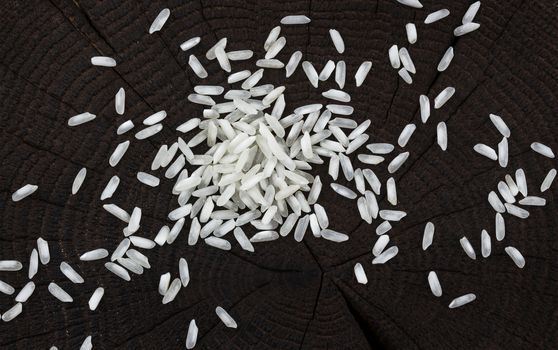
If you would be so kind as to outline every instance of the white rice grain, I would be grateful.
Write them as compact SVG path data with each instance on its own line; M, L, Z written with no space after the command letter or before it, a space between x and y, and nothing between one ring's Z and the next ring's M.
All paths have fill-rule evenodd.
M243 250L249 251L250 252L254 252L254 248L252 244L244 232L240 227L238 227L234 229L233 233L237 241ZM284 225L283 226L281 229L283 229Z
M261 79L262 78L264 73L264 69L262 68L256 71L242 83L241 88L246 90L250 89L256 85Z
M355 74L355 78L356 86L360 87L366 78L368 74L372 67L372 62L370 61L363 61L357 70Z
M487 231L483 229L481 233L481 253L484 258L487 258L491 253L491 238Z
M412 124L407 124L402 131L399 136L398 141L399 146L404 148L406 146L412 135L416 129L416 125L411 123Z
M205 238L205 243L210 246L212 246L219 249L226 250L230 250L231 246L229 242L223 239L215 237L209 237Z
M447 87L437 95L434 101L434 107L435 109L439 109L449 101L449 99L453 96L455 92L455 88L453 87Z
M143 124L149 126L155 125L163 120L167 117L167 114L165 110L161 110L151 115L143 120Z
M125 141L123 142L118 144L117 146L111 155L109 159L109 163L111 167L115 167L120 161L126 152L130 144L130 141Z
M512 135L509 128L500 116L492 114L490 114L489 117L491 121L497 129L504 137L508 138Z
M251 50L239 50L237 51L231 51L227 52L227 55L230 61L237 61L246 60L250 59L253 55L253 51Z
M188 329L186 340L186 348L189 349L193 349L195 346L197 341L198 333L198 328L196 324L195 319L191 319Z
M516 170L515 177L519 192L524 196L528 196L528 192L526 178L524 170L520 168Z
M507 138L504 137L498 144L498 157L499 165L502 167L506 167L508 163L508 143Z
M423 236L422 244L422 248L424 251L428 249L431 245L433 241L433 237L435 232L435 227L433 223L432 222L428 222L425 226Z
M459 241L463 249L469 258L476 260L476 254L471 244L468 239L464 236Z
M17 271L22 270L23 266L20 261L15 260L0 260L0 271Z
M395 173L405 162L408 158L409 156L409 152L403 152L397 156L389 163L388 168L389 173Z
M391 223L388 221L383 221L381 224L376 227L376 234L378 235L382 235L388 232L392 227Z
M225 71L229 73L231 72L231 66L228 57L225 52L223 47L221 46L220 46L215 49L215 54L219 64L221 68Z
M193 71L199 78L203 79L207 78L208 74L204 67L203 67L201 63L196 56L190 54L188 63L190 67Z
M12 286L5 282L0 280L0 293L2 293L6 295L12 295L15 291L15 290Z
M501 213L496 213L495 218L495 232L496 238L498 241L502 241L504 239L505 235L505 222L503 217Z
M109 254L107 250L105 249L100 248L98 249L92 250L82 254L79 259L82 261L91 261L98 260L106 258Z
M460 307L473 301L476 299L476 295L471 293L456 298L451 301L449 305L450 310L451 309L455 308Z
M380 210L379 214L381 218L387 221L399 221L407 215L407 213L403 211L395 210Z
M115 109L116 111L119 115L123 115L125 111L125 92L124 88L120 88L116 94L115 97Z
M387 198L388 202L393 205L397 205L397 193L395 181L393 177L390 177L386 182Z
M28 274L28 278L31 279L35 276L38 270L38 261L39 263L38 253L36 249L33 249L31 255L30 253L29 265Z
M389 57L390 63L394 69L399 69L401 65L399 54L399 50L397 45L392 45L388 51L388 55Z
M120 182L119 176L115 175L109 180L109 181L105 187L100 197L101 200L104 200L112 197L112 196L118 187Z
M508 213L519 218L524 219L528 218L529 214L527 210L520 208L514 205L509 203L505 203L504 205Z
M404 68L411 73L416 74L416 70L415 66L407 49L403 47L399 49L399 56Z
M385 234L379 237L374 245L372 250L372 254L376 257L380 255L384 250L390 240L389 235Z
M80 125L93 120L96 118L96 115L92 114L88 112L84 112L84 113L79 114L69 118L68 122L67 122L69 126L75 126Z
M294 72L298 66L302 58L302 54L301 51L295 51L291 56L286 66L285 65L286 72L286 76L287 78L291 76Z
M538 142L534 142L530 146L532 150L544 156L552 159L555 158L554 152L553 152L551 148L543 144Z
M70 295L54 282L51 282L48 286L48 290L52 296L53 295L56 298L62 302L66 303L73 302L73 298Z
M481 1L477 1L472 4L469 7L464 15L462 19L462 24L470 23L473 21L481 5Z
M488 201L495 211L499 213L504 213L505 209L504 205L499 198L497 194L493 191L491 191L488 196Z
M156 187L160 184L160 179L157 177L147 173L143 172L138 172L137 175L137 179L142 183L151 187Z
M270 31L264 43L264 50L267 51L271 46L279 37L281 31L281 27L280 26L276 26Z
M398 72L399 76L408 84L412 84L413 81L411 76L405 68L401 68Z
M428 14L424 21L425 24L430 24L438 21L446 17L451 13L448 9L442 9Z
M186 133L198 127L200 123L200 119L198 118L192 118L177 127L176 130L183 133Z
M159 281L158 288L158 292L159 294L164 296L168 290L170 283L171 276L169 272L166 273L161 275Z
M472 32L476 30L480 27L480 24L472 22L470 22L461 25L454 29L454 36L459 37L457 36L462 36Z
M519 192L519 189L513 178L508 174L506 174L505 177L505 181L511 192L513 196L517 196Z
M516 265L517 267L522 268L525 266L525 260L522 254L515 247L509 246L505 248L505 251L510 257Z
M428 282L433 295L439 298L442 294L442 288L437 275L435 271L430 271L428 275Z
M273 42L270 46L265 55L265 59L271 59L277 56L278 53L283 49L286 44L286 40L285 37L280 37L280 38Z
M91 57L91 64L95 66L111 67L115 67L116 66L116 62L113 58L105 56L95 56Z
M194 37L192 38L187 40L180 44L180 47L182 51L187 51L199 44L201 42L201 38L199 37Z
M16 296L15 299L16 302L22 303L26 302L33 293L35 289L35 283L31 281L29 281L20 291Z
M414 23L407 23L405 27L406 29L407 38L410 44L415 44L417 41L417 31L416 27Z
M362 134L358 136L355 139L350 142L345 152L347 155L352 153L357 150L367 142L370 136L366 134Z
M346 234L342 233L329 229L324 229L320 232L320 236L325 239L328 240L335 242L343 242L348 240L349 238Z
M498 158L498 156L495 150L488 146L484 144L476 144L473 148L475 152L476 152L492 160L496 161Z
M372 220L371 214L370 213L366 204L366 201L364 197L360 197L357 201L357 208L359 212L361 219L368 223L369 224L371 224Z
M148 258L145 255L134 249L129 249L126 253L127 256L136 263L143 267L147 269L151 268Z
M60 271L72 282L78 284L84 283L84 280L82 276L74 269L67 263L63 261L60 265Z
M372 264L383 264L395 257L398 253L399 250L397 246L392 246L383 252L372 260Z
M131 243L130 239L126 238L125 237L119 244L111 256L111 261L114 261L121 257L125 254L129 247Z
M421 119L423 123L426 123L430 116L431 111L430 108L430 102L429 98L425 95L420 95L419 99L420 109Z
M497 187L498 191L504 200L509 203L515 203L515 199L509 188L505 182L503 181L499 181Z
M237 324L235 320L231 317L229 313L221 307L217 306L215 310L216 314L226 327L231 328L237 328Z
M258 243L271 241L275 240L279 238L279 234L275 231L272 231L269 230L265 231L260 231L250 238L250 242L253 243Z
M381 183L378 178L375 174L371 169L365 169L364 168L363 173L365 179L370 185L373 191L378 195L380 194L381 187Z
M354 273L358 283L363 284L367 284L368 282L368 280L364 270L361 263L356 263L354 267Z
M345 45L342 37L340 33L335 29L330 29L329 32L330 36L335 47L338 53L342 54L345 50Z
M339 60L336 65L335 76L335 80L338 85L340 89L343 89L345 85L346 77L346 64L343 60Z
M91 311L95 311L104 295L104 288L102 287L97 287L91 296L88 302L89 308Z
M311 62L307 61L303 61L302 64L303 71L304 71L310 83L316 88L318 87L319 77L317 72Z
M87 173L87 169L86 168L82 168L77 174L74 179L72 186L72 194L75 195L79 190L85 179Z
M399 3L410 7L417 8L422 8L423 6L419 0L397 0Z
M229 40L225 37L223 38L222 38L209 49L206 53L206 55L205 55L208 60L212 60L216 59L216 55L215 50L219 47L223 49L225 49L227 44L227 40Z
M370 152L377 154L387 154L391 153L394 149L394 145L387 143L371 143L366 146L366 148L370 150Z
M38 188L38 186L36 185L27 184L15 191L12 195L12 201L17 202L29 196L35 192Z
M339 153L340 162L341 168L343 172L345 177L348 181L352 181L354 177L354 171L350 158L341 153Z
M295 213L292 213L288 215L280 229L280 236L284 236L288 235L293 228L297 222L299 216Z
M37 246L39 258L42 264L45 265L49 263L50 259L50 253L48 243L47 241L40 237L37 240Z
M441 72L445 71L449 66L454 57L454 51L453 47L449 47L444 54L439 63L437 67L437 71Z
M328 60L328 61L319 74L319 77L318 77L320 81L324 81L328 80L331 75L335 69L336 65L335 64L332 60Z
M304 15L288 15L290 16L286 16L281 19L280 23L284 25L297 25L306 24L310 23L311 19Z
M251 74L252 73L248 70L244 70L242 71L236 72L228 76L227 81L229 84L238 83L236 82L242 81L249 77Z
M175 278L171 283L162 299L162 304L167 304L173 301L176 297L181 288L181 282L180 278Z
M126 281L130 281L131 279L129 273L122 267L121 266L111 262L107 262L106 264L105 262L105 267L111 272L117 276L125 280Z
M448 143L447 134L447 128L445 122L439 122L437 126L437 142L440 147L443 151L447 151L447 141Z
M540 191L543 192L547 191L551 186L556 176L557 172L557 170L553 168L553 169L550 170L545 177L540 187Z
M170 9L166 8L160 11L160 12L154 20L151 25L149 29L149 34L153 34L155 32L160 31L168 19L170 15Z
M2 319L4 322L8 322L12 320L18 316L22 311L22 304L20 303L16 303L14 306L9 309L2 315Z

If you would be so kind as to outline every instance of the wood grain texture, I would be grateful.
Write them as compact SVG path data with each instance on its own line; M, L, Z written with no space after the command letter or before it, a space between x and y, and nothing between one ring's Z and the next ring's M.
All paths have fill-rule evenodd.
M196 318L200 331L197 349L554 349L558 347L558 257L556 188L544 193L548 206L532 209L528 220L508 219L506 240L494 244L492 257L471 262L461 250L458 239L466 234L478 251L482 227L493 233L494 215L485 198L505 174L524 167L531 192L537 190L546 172L557 164L528 150L531 142L540 141L558 150L558 68L556 1L484 1L477 17L481 29L458 39L452 35L470 1L424 0L423 10L413 10L391 1L243 1L150 1L6 0L0 6L0 259L18 259L26 262L20 273L0 273L0 278L20 289L27 282L27 261L39 235L51 242L52 261L33 278L38 288L15 321L0 324L0 349L78 348L85 336L92 333L94 349L182 349L190 319ZM398 257L385 266L372 266L370 250L376 238L373 228L360 221L355 202L341 199L326 187L320 199L330 214L332 226L350 234L350 241L338 245L308 236L300 245L291 238L257 245L252 255L235 246L231 252L222 252L202 244L187 246L185 230L174 244L148 252L153 269L127 283L108 273L101 262L81 263L77 257L86 250L102 247L112 250L122 238L120 222L102 209L99 196L111 175L118 174L122 183L111 201L127 209L137 205L143 208L141 234L152 238L176 204L169 181L154 189L137 183L135 172L148 169L159 145L175 141L175 127L202 112L185 98L200 81L187 67L188 54L179 50L179 44L196 35L203 40L192 52L201 57L220 37L229 37L228 49L251 49L263 57L263 43L270 30L285 14L304 13L312 19L311 25L282 28L288 44L278 58L284 61L297 49L320 70L328 59L339 60L326 30L336 27L345 39L348 76L352 77L363 59L375 62L363 87L355 88L351 77L347 85L358 122L371 118L370 141L394 143L403 126L412 121L420 124L408 147L412 156L396 177L401 208L411 213L389 233L400 249ZM163 131L148 141L134 140L119 166L109 168L107 159L115 146L138 130L116 137L118 124L131 118L138 127L146 116L164 108L169 113ZM387 50L393 44L406 45L404 24L417 22L419 40L410 50L418 72L412 85L403 84L387 61ZM284 71L264 73L268 82L285 85L289 107L321 101L320 93L335 85L332 80L313 90L300 68L290 80L283 82ZM510 164L506 170L472 152L472 146L479 142L495 145L501 138L488 119L489 112L501 115L511 128ZM163 305L156 291L159 275L168 271L177 275L179 257L187 257L193 279L171 304ZM432 100L445 86L456 86L456 95L424 125L419 121L418 96L426 93ZM67 261L86 277L84 285L71 285L57 269L61 261ZM74 297L74 303L62 305L46 291L49 281L56 281ZM163 7L171 8L171 16L162 31L149 36L148 26ZM421 250L422 230L427 220L436 223L435 243L426 253ZM25 183L39 184L38 192L21 202L12 203L10 194ZM240 325L237 330L224 328L213 311L218 304L226 308ZM446 121L449 132L448 153L436 147L435 130L438 121ZM441 298L432 297L426 279L429 270L437 270L445 293ZM449 44L455 47L456 57L447 72L439 73L434 69ZM527 257L524 270L516 268L502 248L513 244ZM453 311L446 306L455 296L474 291L478 301ZM69 129L66 119L85 110L98 115L95 121ZM86 301L99 284L107 289L97 312L89 312ZM91 66L89 59L94 55L112 56L119 62L115 70ZM447 7L452 15L428 27L422 23L428 12ZM204 83L221 84L227 78L215 62L205 64L210 76ZM126 114L120 117L114 110L114 95L121 86L126 89ZM82 166L89 170L79 194L71 196L72 179ZM368 285L357 284L351 268L361 261L368 275ZM14 298L0 294L0 313L11 306ZM233 62L233 70L254 69L252 62ZM319 166L315 173L325 175L328 170ZM389 175L379 170L382 180Z

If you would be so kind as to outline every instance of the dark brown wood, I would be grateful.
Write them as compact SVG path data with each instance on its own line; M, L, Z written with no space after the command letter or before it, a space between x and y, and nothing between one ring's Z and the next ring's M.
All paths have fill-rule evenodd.
M189 320L196 318L200 331L197 349L549 349L558 348L558 257L556 188L544 194L549 205L532 209L528 220L508 219L506 240L494 243L492 257L473 262L462 253L458 240L466 234L478 250L482 227L493 233L494 215L485 198L505 174L524 167L530 191L536 192L544 176L556 163L530 152L529 143L540 140L557 150L558 32L555 1L484 1L477 17L481 30L457 39L452 35L470 1L423 1L425 9L413 10L391 1L203 1L131 1L7 0L0 3L0 258L26 261L24 271L0 274L0 278L20 289L27 281L27 261L39 235L51 242L52 261L33 278L38 287L19 317L10 323L0 323L0 348L5 349L77 349L87 334L93 334L94 349L183 349ZM373 68L363 87L356 89L350 77L345 90L352 95L356 121L371 119L371 141L394 143L402 127L411 121L420 125L408 147L412 156L396 176L400 205L411 214L389 233L400 249L398 257L384 266L371 266L371 248L377 237L372 227L360 221L355 202L340 199L327 187L321 197L333 227L351 234L348 242L337 244L307 236L301 245L290 238L259 245L252 255L235 246L230 253L200 245L188 247L184 232L174 244L148 252L153 269L127 283L107 273L101 262L82 263L77 256L96 247L114 248L122 238L120 222L102 209L99 196L110 176L118 173L122 182L112 201L126 208L143 207L142 233L152 238L176 204L169 181L154 189L139 184L135 178L137 170L146 170L159 145L174 141L174 127L202 111L185 100L199 80L187 67L188 54L178 49L181 41L201 35L202 43L192 51L199 57L221 37L229 37L227 49L252 49L261 57L267 33L285 14L304 13L313 20L309 26L283 27L288 45L279 56L285 63L292 51L299 50L321 70L327 59L340 60L329 39L328 28L338 28L345 39L348 76L352 77L362 60L373 60ZM115 136L116 127L130 117L137 126L150 114L162 108L169 113L162 132L148 141L133 140L128 152L117 168L108 167L108 157L116 145L133 135ZM404 25L410 21L418 24L420 40L410 49L418 71L411 86L402 83L388 63L387 50L393 44L406 45ZM501 114L512 130L510 164L506 170L472 152L472 146L479 142L495 145L501 138L488 119L488 113ZM320 101L320 92L334 86L332 80L313 90L300 68L290 80L283 82L284 71L265 73L269 82L286 85L289 107ZM190 261L192 280L172 304L163 305L156 291L159 275L170 270L176 276L180 256ZM426 92L432 99L447 85L458 89L452 100L423 126L418 116L418 96ZM86 277L83 286L66 282L57 266L67 260ZM74 303L63 305L46 292L49 281L56 281L74 297ZM148 26L163 7L171 8L171 17L161 32L149 36ZM217 304L227 308L239 324L238 330L225 329L213 312ZM447 121L450 145L444 154L436 145L435 129L438 121ZM422 230L427 220L436 223L435 243L426 253L421 250ZM21 202L12 203L10 194L25 183L39 184L38 192ZM69 116L88 110L99 117L93 122L72 129L66 125ZM427 272L437 270L445 293L440 299L432 296L427 285ZM456 57L447 72L439 73L434 69L449 44L454 46ZM479 299L463 308L450 311L447 306L452 298L472 291ZM519 270L502 249L513 244L526 256L526 268ZM99 284L107 290L97 312L88 311L87 299ZM119 64L115 69L92 67L89 60L94 55L114 56ZM443 8L451 9L451 16L428 27L422 23L428 12ZM72 180L81 167L89 169L86 181L77 196L70 195ZM113 96L121 86L126 89L126 115L116 115ZM211 76L203 82L220 84L226 77L214 61L206 66ZM367 285L356 284L352 270L355 263L362 262L370 280ZM13 305L13 296L0 295L0 313ZM252 62L233 62L234 70L254 67ZM326 175L326 167L318 167L317 173Z

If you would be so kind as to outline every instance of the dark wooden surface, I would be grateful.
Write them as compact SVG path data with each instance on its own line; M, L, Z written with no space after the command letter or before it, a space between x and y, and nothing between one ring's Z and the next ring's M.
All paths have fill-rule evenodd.
M470 1L423 1L426 9L414 10L390 1L118 1L4 0L0 5L0 259L18 259L26 263L19 273L0 273L0 278L20 289L27 281L27 259L39 235L51 242L52 261L34 279L37 289L16 320L0 324L1 349L77 349L87 334L93 334L94 349L183 349L189 320L196 317L200 331L197 349L556 349L558 345L558 261L556 187L543 195L548 201L546 208L533 208L528 220L508 219L506 240L494 244L491 258L472 261L462 252L458 240L466 234L479 252L481 228L487 228L493 236L494 215L485 198L503 176L523 166L530 190L535 194L544 176L556 163L531 152L528 144L538 140L557 149L558 39L557 1L484 1L477 18L481 30L458 39L452 35ZM267 32L286 14L304 13L313 19L309 26L283 28L288 44L278 58L286 61L291 52L299 50L320 69L327 59L339 60L326 30L337 27L345 39L348 75L352 77L363 59L375 62L363 87L357 89L350 78L346 90L352 95L356 121L371 118L370 140L395 143L401 128L411 120L420 124L408 147L412 157L396 177L401 208L411 213L389 233L401 250L397 257L384 266L372 266L370 250L376 238L373 228L359 221L356 203L340 199L326 188L320 200L331 215L332 226L350 234L350 241L337 244L307 236L299 245L291 237L258 245L252 255L235 246L227 253L202 245L187 246L185 231L174 244L148 252L153 269L127 283L108 273L101 262L79 263L78 255L97 246L112 250L122 238L122 223L101 209L100 194L111 175L118 174L123 181L112 201L129 210L136 204L144 209L141 234L152 238L176 203L168 180L153 190L134 179L137 170L147 170L159 144L174 142L176 126L201 112L185 99L199 81L187 67L187 55L177 46L189 37L202 36L202 43L192 51L200 57L219 37L229 37L228 49L252 49L261 57ZM133 133L116 136L116 126L131 117L138 126L143 118L162 108L169 114L163 131L148 141L133 140L128 152L117 168L108 167L108 157L118 143L131 138ZM387 51L392 44L406 45L404 24L413 21L418 24L419 40L410 50L418 70L413 86L403 84L388 64ZM500 137L487 118L490 112L501 115L512 129L510 165L505 170L471 151L478 141L495 146ZM265 75L268 82L287 85L288 108L320 100L320 92L334 85L332 81L313 90L301 70L283 84L283 71ZM159 275L170 270L176 276L180 256L190 261L192 281L171 304L163 305L156 291ZM456 86L457 94L423 126L418 120L418 96L425 92L432 98L446 86ZM85 276L85 285L74 285L64 279L57 266L67 260ZM45 290L50 281L57 281L75 298L72 304L61 304ZM442 153L435 143L435 125L445 119L449 130L449 152ZM36 194L16 204L9 200L12 192L27 182L40 185ZM224 328L213 312L217 304L227 308L240 325L237 330ZM435 244L426 252L421 251L422 229L429 219L436 224ZM147 35L152 19L166 6L172 14L161 33ZM440 299L432 296L427 285L427 272L437 270L445 293ZM69 116L85 111L97 114L97 120L73 129L66 125ZM478 294L477 302L452 311L447 306L453 297L470 292ZM450 68L440 75L434 67L450 44L457 54ZM502 250L512 244L526 256L526 268L519 270ZM98 311L89 312L86 301L99 284L107 289ZM95 55L113 56L119 64L115 69L92 67L88 59ZM78 195L69 195L74 175L85 165L89 175ZM428 12L449 7L451 16L427 27L422 22ZM125 116L115 114L113 96L120 87L127 89ZM355 283L352 269L355 263L362 262L370 280L366 286ZM220 83L226 78L215 62L206 65L211 76L203 83ZM0 295L0 313L12 306L13 296ZM252 62L233 63L234 71L254 67Z

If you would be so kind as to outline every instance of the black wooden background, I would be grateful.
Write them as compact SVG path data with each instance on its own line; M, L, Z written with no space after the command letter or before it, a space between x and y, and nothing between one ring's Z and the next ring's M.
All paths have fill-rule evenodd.
M2 272L0 278L20 289L27 281L27 260L40 235L50 242L52 262L37 273L35 294L24 305L23 314L9 323L0 322L0 349L77 349L86 336L92 333L94 349L183 349L189 321L196 318L200 331L197 349L556 349L558 345L558 258L556 188L544 193L548 206L532 209L528 220L508 219L505 241L493 243L493 254L487 259L469 260L457 240L466 234L479 252L481 228L487 228L493 237L494 215L485 198L505 174L523 166L531 192L536 193L544 176L556 163L529 150L529 143L540 140L557 150L558 44L557 1L484 1L476 21L482 24L479 31L457 39L452 35L470 1L424 0L425 9L415 10L391 1L278 1L260 0L212 1L135 1L3 0L0 5L0 259L18 259L26 263L19 273ZM326 187L320 200L329 212L333 227L350 234L350 240L339 245L307 235L302 244L288 238L257 245L253 255L236 246L228 253L203 245L187 246L188 223L176 243L147 252L153 269L127 283L107 272L101 262L80 263L79 254L96 247L114 248L122 238L122 223L103 210L99 196L109 178L116 173L122 181L112 201L129 210L136 205L144 208L141 234L152 238L176 204L169 180L152 189L137 182L135 172L148 169L158 146L176 140L175 126L202 112L185 99L200 80L192 73L178 44L193 36L202 36L202 43L192 51L199 57L221 37L229 37L227 49L251 49L261 58L267 32L287 14L306 14L313 20L309 26L282 27L288 44L279 57L283 62L297 49L320 70L328 59L341 60L331 43L327 29L338 28L347 43L344 58L351 78L363 59L375 62L369 77L359 89L350 78L345 89L352 95L356 121L371 119L371 141L395 143L403 126L413 120L419 126L408 147L412 157L396 175L401 208L411 213L389 233L401 250L397 257L384 266L371 266L371 248L377 237L373 228L360 221L354 201L342 200ZM403 84L389 64L386 52L392 44L407 45L404 24L417 22L419 39L410 49L418 71L411 86ZM266 74L265 81L286 85L288 108L322 100L319 93L334 86L333 79L313 90L300 68L289 81L283 82L284 71ZM488 119L489 112L501 115L511 128L510 165L505 169L471 151L477 142L495 145L501 138ZM163 305L156 290L160 274L170 271L177 276L180 256L190 261L192 281L171 304ZM116 137L116 126L130 118L138 125L147 116L164 108L169 114L163 131L146 142L133 139L133 132ZM432 98L448 85L458 89L452 100L423 126L418 115L418 95L426 93ZM70 262L87 280L82 286L69 283L58 269L61 260ZM108 157L116 145L132 138L129 152L115 169L108 166ZM50 281L56 281L75 298L72 304L61 304L46 291ZM435 143L435 126L444 119L449 129L449 149L444 154ZM150 23L164 6L170 8L172 15L160 33L148 35ZM39 184L39 191L20 203L11 202L11 193L26 183ZM218 304L226 308L240 325L237 330L224 328L213 311ZM421 248L422 230L428 220L437 224L433 246L424 253ZM427 272L437 270L445 293L440 299L432 296L427 283ZM85 111L97 114L97 120L75 128L67 127L68 117ZM446 306L454 297L471 292L478 294L476 302L452 311ZM526 268L518 269L502 249L512 244L526 256ZM447 72L438 73L435 66L450 44L457 55ZM99 284L106 288L106 295L95 313L86 307L90 295ZM451 16L430 26L422 24L427 13L443 8L451 9ZM113 56L119 64L115 69L90 66L91 55ZM81 167L89 169L86 181L77 196L70 195L72 180ZM126 90L126 114L119 117L114 110L114 95L121 86ZM226 77L215 62L204 62L211 76L203 82L220 84ZM362 262L370 280L367 285L356 284L352 270L355 263ZM0 313L13 306L13 296L0 295ZM233 62L233 71L255 67L253 62Z

